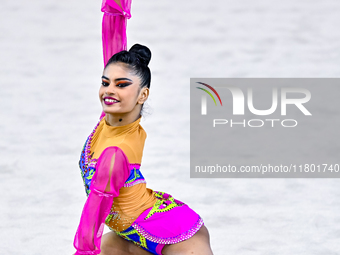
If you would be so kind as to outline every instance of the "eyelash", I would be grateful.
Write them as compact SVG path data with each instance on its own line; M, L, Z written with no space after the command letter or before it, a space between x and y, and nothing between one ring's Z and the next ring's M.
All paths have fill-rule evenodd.
M125 87L131 84L132 83L121 83L116 85L119 87ZM105 87L109 86L109 83L108 82L104 82L104 80L101 84Z

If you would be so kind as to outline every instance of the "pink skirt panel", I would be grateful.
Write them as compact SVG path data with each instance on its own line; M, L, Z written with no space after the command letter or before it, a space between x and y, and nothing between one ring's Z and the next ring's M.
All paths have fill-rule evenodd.
M193 236L200 228L204 224L202 218L193 210L189 206L182 202L173 198L172 196L166 193L155 191L159 200L153 207L146 210L136 219L132 225L137 231L147 239L154 242L162 244L172 244L180 242Z

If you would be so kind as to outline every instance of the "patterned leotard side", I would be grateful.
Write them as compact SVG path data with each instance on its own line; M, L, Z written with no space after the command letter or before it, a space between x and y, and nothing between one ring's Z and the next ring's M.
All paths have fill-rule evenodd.
M162 247L166 244L171 244L180 242L189 238L195 234L203 224L202 218L184 203L174 198L170 195L164 192L156 191L146 188L146 181L140 169L142 164L134 163L129 163L130 167L130 174L120 191L119 196L115 198L109 214L105 222L108 227L122 237L132 242L146 250L154 254L161 254ZM86 193L88 196L90 192L91 180L95 173L97 164L97 159L89 157L86 153L88 146L88 137L81 154L80 167ZM124 206L130 198L126 194L134 197L133 203L134 211L142 208L141 212L131 217L125 210ZM153 202L147 208L143 208L142 197L146 195L151 197ZM93 133L98 136L102 135L99 128L95 128ZM140 118L135 123L138 128ZM85 161L88 156L90 160ZM124 144L120 146L124 149ZM123 141L129 141L128 138Z

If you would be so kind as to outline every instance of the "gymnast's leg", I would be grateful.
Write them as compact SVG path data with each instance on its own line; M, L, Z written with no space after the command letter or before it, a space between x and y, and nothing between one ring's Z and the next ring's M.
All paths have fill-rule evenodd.
M162 250L162 254L165 255L193 255L191 254L198 255L213 255L210 245L210 241L209 234L207 228L203 225L195 235L194 235L190 238L184 241L175 244L165 245L163 249Z
M151 253L150 253L138 246L133 243L128 241L117 235L114 231L110 231L102 236L101 245L101 253L98 255L151 255Z

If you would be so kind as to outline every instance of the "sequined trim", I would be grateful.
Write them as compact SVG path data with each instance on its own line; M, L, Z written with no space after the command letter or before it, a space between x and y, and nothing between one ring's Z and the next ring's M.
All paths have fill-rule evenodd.
M130 164L134 167L131 170L129 177L124 184L123 188L124 187L130 187L140 183L146 183L146 182L141 172L140 171L139 166L135 164Z
M106 224L109 225L109 222L112 220L116 220L114 219L119 218L119 216L118 212L112 210L112 207L111 210L105 221Z
M162 244L172 244L180 242L190 238L191 237L200 229L203 224L204 224L203 221L200 216L199 218L192 228L189 229L189 230L174 237L168 238L162 238L151 234L138 224L133 222L132 227L134 228L142 235L147 239L153 242L159 243Z
M95 172L96 166L98 159L93 158L93 160L87 151L89 151L90 146L90 139L93 135L94 134L90 135L84 144L79 163L79 165L83 182L85 189L86 194L87 196L91 193L90 187L92 178ZM140 164L136 163L132 163L134 164L130 164L130 173L129 177L124 184L123 187L131 187L138 184L142 183L146 183L146 181L142 174L140 170ZM96 127L93 132L93 134L96 129Z
M97 163L97 159L91 159L89 163L88 164L84 164L84 163L80 161L80 164L81 174L85 188L85 193L86 191L87 197L90 193L90 187L92 178L95 172L96 165ZM123 187L131 187L138 184L142 183L146 183L146 181L140 171L140 170L135 168L136 164L131 164L129 168L133 167L134 168L130 171L130 175L126 182L124 183ZM84 154L83 152L82 155Z
M85 188L85 193L86 191L87 197L90 193L90 187L92 178L95 172L96 165L97 163L97 159L91 159L89 163L85 164L82 160L79 162L81 173L81 174ZM131 187L137 184L144 183L146 183L146 181L138 168L137 170L136 166L140 166L141 165L134 164L130 164L130 168L132 168L130 172L130 175L127 181L125 182L123 187ZM82 152L82 157L86 153Z
M147 183L146 182L143 178L143 180L137 180L131 183L125 183L123 187L131 187L137 184L143 183Z
M149 218L156 213L160 213L168 211L176 207L178 207L184 205L184 203L179 201L175 199L170 195L166 193L157 191L154 191L156 198L158 199L148 214L144 219L145 220Z

